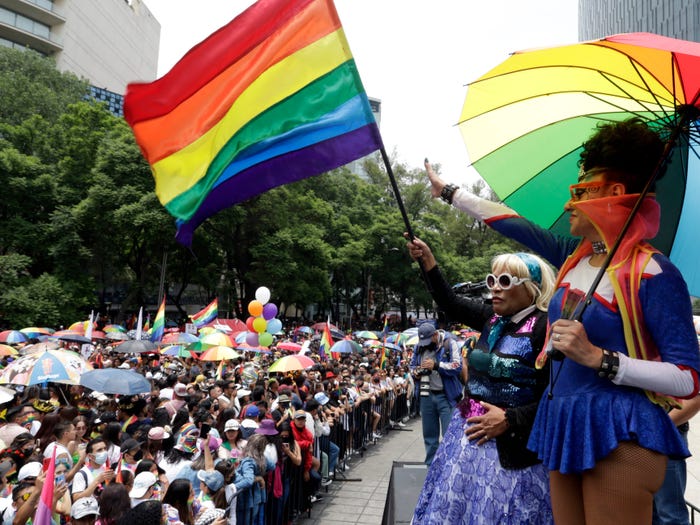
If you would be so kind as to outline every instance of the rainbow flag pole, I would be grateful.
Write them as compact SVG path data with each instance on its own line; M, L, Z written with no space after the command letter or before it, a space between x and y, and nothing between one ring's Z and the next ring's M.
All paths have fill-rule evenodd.
M164 296L161 304L158 310L154 321L151 330L151 338L150 338L152 342L159 342L162 338L164 333L165 325L165 315L166 297Z

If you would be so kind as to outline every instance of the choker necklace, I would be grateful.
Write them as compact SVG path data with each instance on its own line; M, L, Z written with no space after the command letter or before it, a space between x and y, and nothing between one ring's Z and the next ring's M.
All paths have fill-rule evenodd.
M606 254L608 250L604 242L605 241L593 241L591 242L594 254Z

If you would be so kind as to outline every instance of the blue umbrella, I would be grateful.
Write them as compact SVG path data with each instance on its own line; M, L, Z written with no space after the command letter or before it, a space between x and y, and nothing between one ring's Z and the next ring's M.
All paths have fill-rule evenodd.
M333 344L330 349L331 352L345 353L358 352L361 350L361 346L357 342L350 340L344 339Z
M92 370L81 375L80 381L80 385L87 387L98 392L110 394L133 395L143 393L147 393L151 391L151 384L144 376L136 372L129 370L114 368Z
M403 350L397 345L392 343L386 342L388 343L384 343L380 346L382 346L385 348L387 348L394 351L399 351Z

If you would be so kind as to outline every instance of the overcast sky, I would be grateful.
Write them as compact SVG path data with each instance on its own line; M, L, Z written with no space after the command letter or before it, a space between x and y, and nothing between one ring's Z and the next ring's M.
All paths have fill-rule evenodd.
M367 94L382 101L381 131L385 146L390 155L396 150L398 160L413 168L422 167L423 157L442 165L445 178L465 185L474 179L474 172L469 169L467 151L456 126L467 90L466 85L505 59L513 51L529 48L574 43L577 39L577 0L344 0L334 0ZM162 76L192 47L253 3L249 0L143 0L162 26L158 74Z

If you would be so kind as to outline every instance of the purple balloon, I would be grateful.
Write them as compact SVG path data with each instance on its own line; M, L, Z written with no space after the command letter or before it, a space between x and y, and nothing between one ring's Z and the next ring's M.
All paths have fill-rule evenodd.
M257 333L255 332L248 332L246 336L246 342L248 345L253 347L258 346L259 342L259 337Z
M273 303L268 303L264 305L262 314L265 320L269 320L274 318L277 314L278 310L277 306Z

